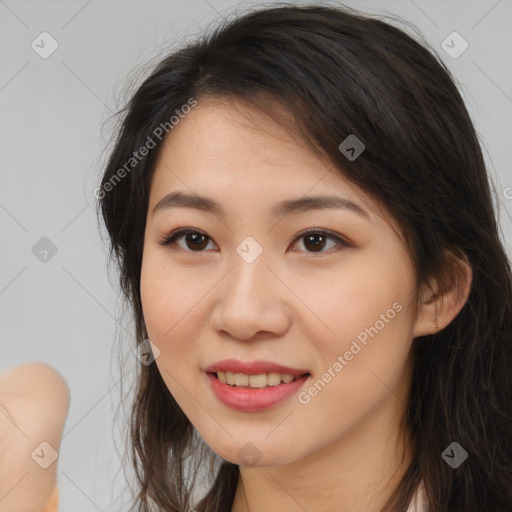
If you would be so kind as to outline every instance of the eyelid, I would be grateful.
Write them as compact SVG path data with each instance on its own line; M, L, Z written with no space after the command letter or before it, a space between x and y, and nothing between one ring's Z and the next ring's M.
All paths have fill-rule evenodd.
M351 247L352 245L348 240L337 234L329 230L322 228L309 228L297 234L293 242L294 243L301 238L311 233L314 234L321 234L326 235L327 238L335 241L341 243L339 244L345 247ZM314 255L314 252L310 253Z
M204 236L210 240L213 241L211 237L204 232L196 228L179 228L167 235L161 240L157 243L164 246L171 245L175 240L181 236L186 235L190 233L195 233L200 234ZM205 252L203 251L187 251L190 252Z
M309 234L323 234L329 239L336 242L343 247L352 247L351 243L339 235L323 228L309 228L297 234L291 245L293 245L300 239ZM161 245L165 246L170 245L179 237L191 233L195 233L203 235L211 241L214 240L204 232L196 228L178 228L158 242ZM330 251L294 251L297 252L304 252L310 254L318 254L327 253ZM204 251L185 251L188 252L206 252Z

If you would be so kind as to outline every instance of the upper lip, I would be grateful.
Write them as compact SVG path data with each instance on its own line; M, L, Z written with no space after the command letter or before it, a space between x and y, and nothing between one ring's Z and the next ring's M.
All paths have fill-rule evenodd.
M299 377L309 372L306 370L291 368L273 362L260 360L245 362L234 359L224 359L206 367L204 371L210 373L216 373L221 371L225 372L240 373L248 375L255 375L273 373L288 374L297 377Z

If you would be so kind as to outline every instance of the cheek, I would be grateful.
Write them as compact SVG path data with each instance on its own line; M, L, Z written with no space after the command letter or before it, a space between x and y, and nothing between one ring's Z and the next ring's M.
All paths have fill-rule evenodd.
M194 306L205 292L206 283L199 281L199 286L185 278L187 274L170 265L168 260L156 251L147 250L144 254L141 271L140 291L144 318L149 339L158 347L160 353L155 362L168 389L181 408L193 423L197 422L197 405L195 388L200 371L197 364L198 344L198 326L202 325L197 317L198 311Z
M402 265L389 265L383 260L370 263L361 259L357 265L348 265L337 274L334 280L331 273L328 280L311 281L302 291L305 303L315 304L315 311L323 322L317 321L308 313L312 320L307 323L310 327L309 335L314 351L316 373L313 385L298 400L312 410L319 406L318 412L331 403L333 412L338 411L335 422L341 417L354 419L366 407L370 407L384 397L399 381L407 370L407 362L409 358L415 314L414 305L413 282L407 261Z
M197 271L192 275L189 269L171 263L170 259L166 257L165 252L150 249L145 251L142 263L140 287L143 315L150 339L158 345L161 350L171 350L180 352L190 347L190 339L187 339L187 330L197 329L199 323L194 320L199 310L197 306L211 287L214 280L211 275L200 276Z
M337 341L333 342L324 336L316 345L316 353L321 355L316 365L317 371L308 385L298 394L294 412L296 436L289 441L281 431L275 441L286 445L290 442L289 450L294 450L293 440L302 439L309 452L324 448L359 429L375 431L375 439L379 439L379 425L397 422L397 410L407 401L406 394L410 381L411 333L410 318L412 310L407 306L395 303L395 309L387 310L389 304L385 301L377 303L377 309L363 308L356 321L339 314L334 325ZM376 311L384 313L387 322L374 315ZM349 311L358 305L353 303ZM383 421L376 421L379 416Z
M362 344L378 334L379 339L390 337L409 336L414 314L413 282L410 265L402 254L385 258L380 254L377 259L373 253L367 255L355 253L343 261L343 265L336 269L330 268L312 273L306 273L289 275L287 281L302 303L308 306L298 320L302 327L309 330L309 339L316 345L317 353L329 356L323 363L330 363L334 354L343 353L349 349L353 340L358 339ZM303 309L300 303L298 311ZM395 265L389 264L390 259Z

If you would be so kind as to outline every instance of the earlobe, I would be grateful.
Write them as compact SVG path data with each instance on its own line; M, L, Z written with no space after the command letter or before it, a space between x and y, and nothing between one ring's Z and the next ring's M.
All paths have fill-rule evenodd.
M472 281L472 269L468 262L452 255L445 271L444 278L436 278L429 284L422 285L418 295L418 307L413 332L414 337L429 335L440 331L450 324L466 303L470 293Z

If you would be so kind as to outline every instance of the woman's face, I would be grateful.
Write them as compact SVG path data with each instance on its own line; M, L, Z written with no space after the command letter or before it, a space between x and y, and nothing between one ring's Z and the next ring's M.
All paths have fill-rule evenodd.
M264 115L241 104L202 101L173 129L162 149L151 185L142 267L141 290L144 317L150 341L160 350L156 363L169 390L204 440L223 458L237 464L277 466L287 464L315 454L364 431L376 440L401 418L411 377L411 344L419 323L414 268L396 227L364 192L341 177L340 172L298 143ZM179 229L187 229L168 244L161 244Z

